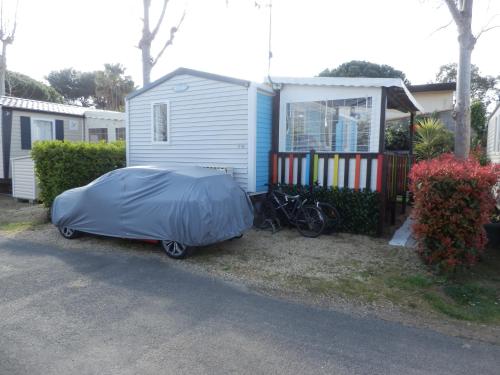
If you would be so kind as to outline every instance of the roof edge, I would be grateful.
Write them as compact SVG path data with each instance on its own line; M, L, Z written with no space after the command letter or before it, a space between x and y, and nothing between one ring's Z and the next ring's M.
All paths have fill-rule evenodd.
M410 92L421 92L442 91L456 91L456 82L447 82L445 83L433 83L427 84L413 85L409 85L408 88Z
M167 81L176 76L185 74L217 81L225 82L246 87L249 87L250 81L229 77L211 73L181 67L150 83L126 96L126 100L129 100Z
M488 124L490 120L494 117L498 110L499 112L500 108L500 101L499 101L494 109L490 115L488 117L487 122Z
M69 113L61 112L46 110L23 108L7 105L0 104L0 107L10 109L15 111L24 112L42 113L61 116L72 117L85 118L84 114Z

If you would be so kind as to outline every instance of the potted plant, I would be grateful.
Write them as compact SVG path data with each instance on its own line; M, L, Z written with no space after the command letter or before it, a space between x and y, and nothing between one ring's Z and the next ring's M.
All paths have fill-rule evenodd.
M495 208L493 214L491 218L491 222L484 226L487 234L488 240L488 245L491 247L496 247L500 248L500 182L494 186L493 191L493 195L496 200Z

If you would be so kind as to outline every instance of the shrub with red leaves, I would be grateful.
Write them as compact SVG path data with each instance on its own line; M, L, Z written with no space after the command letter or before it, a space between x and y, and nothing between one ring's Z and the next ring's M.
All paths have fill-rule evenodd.
M420 162L414 165L410 173L411 187L415 201L413 215L415 222L413 230L419 245L419 253L427 264L436 266L440 270L446 272L453 271L459 266L470 266L476 263L485 246L487 239L483 225L489 222L494 206L494 202L491 191L493 186L497 181L498 174L491 166L481 166L476 159L459 160L449 153L434 159Z

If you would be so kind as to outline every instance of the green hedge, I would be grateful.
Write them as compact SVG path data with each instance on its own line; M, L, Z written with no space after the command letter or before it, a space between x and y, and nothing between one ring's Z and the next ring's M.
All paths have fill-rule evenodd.
M314 187L312 193L307 186L301 187L286 185L280 185L283 191L290 194L299 194L304 198L330 203L337 209L341 217L341 222L338 231L359 234L376 235L379 221L381 199L379 193L364 189L357 191L347 188L334 188Z
M105 173L115 169L125 167L126 163L124 142L117 142L108 144L103 143L68 142L56 141L42 141L34 144L31 154L35 163L35 171L39 184L40 192L39 196L45 206L50 207L56 196L66 190L85 185Z

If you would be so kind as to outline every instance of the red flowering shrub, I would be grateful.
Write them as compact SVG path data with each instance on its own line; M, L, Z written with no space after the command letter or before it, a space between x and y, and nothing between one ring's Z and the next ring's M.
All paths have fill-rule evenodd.
M497 181L497 173L489 166L481 166L476 159L459 160L449 153L437 158L420 162L414 165L410 173L411 187L415 201L413 215L415 222L413 230L419 244L419 253L428 264L437 266L442 271L452 271L458 266L469 266L474 264L483 250L487 240L483 225L489 222L494 205L492 194L492 187Z

